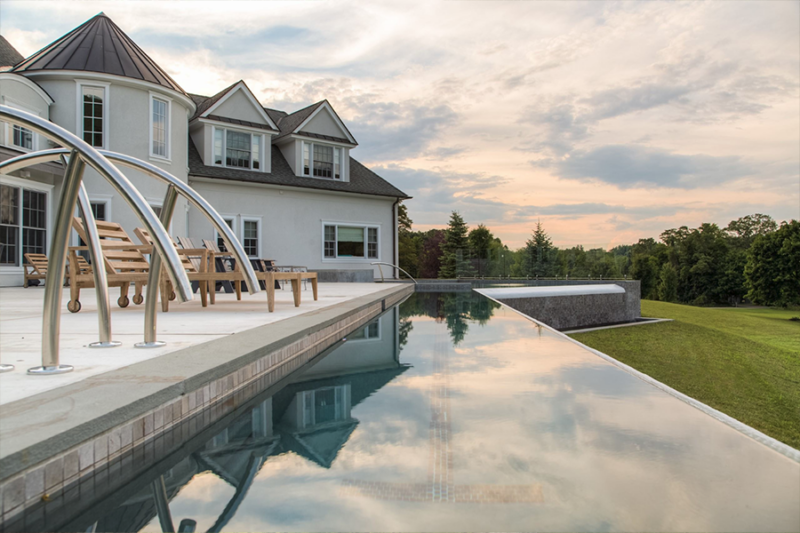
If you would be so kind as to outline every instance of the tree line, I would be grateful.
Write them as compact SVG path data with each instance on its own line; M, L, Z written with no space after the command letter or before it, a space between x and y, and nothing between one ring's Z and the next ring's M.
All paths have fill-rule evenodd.
M399 207L399 266L416 278L458 278L481 277L491 278L640 279L642 298L699 305L724 304L736 305L744 300L763 305L800 305L800 222L794 220L778 224L769 216L761 214L749 215L730 222L725 228L707 222L696 228L681 227L664 231L658 239L641 239L635 244L617 246L609 250L597 248L587 250L580 245L569 248L556 248L541 223L537 223L524 247L512 250L482 224L470 229L458 211L452 213L447 228L414 232L406 207L402 203Z

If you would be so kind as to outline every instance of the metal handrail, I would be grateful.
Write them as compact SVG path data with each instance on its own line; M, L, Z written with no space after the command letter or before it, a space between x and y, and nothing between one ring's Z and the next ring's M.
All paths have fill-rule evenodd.
M206 216L223 239L227 247L241 266L250 295L260 292L259 282L246 253L230 227L208 201L188 185L171 174L152 164L127 155L106 150L99 150L99 153L114 162L141 172L169 185L162 207L160 221L164 227L168 227L171 221L177 194L183 196ZM160 255L152 254L145 304L145 323L144 342L134 345L141 348L159 347L166 344L156 340L156 314L158 279L160 277L161 261ZM68 154L69 150L58 148L27 154L8 160L2 164L8 173L31 165L58 160Z
M88 164L109 182L129 205L153 238L155 249L162 258L166 258L165 267L181 302L193 300L191 286L177 251L172 244L168 233L144 198L121 171L96 149L68 130L38 116L0 104L0 119L30 130L70 150L71 157L66 172L55 222L49 256L49 271L54 274L46 277L42 329L42 366L29 369L29 374L52 374L72 371L74 367L59 364L60 310L72 216L76 207L83 176L84 165ZM0 172L9 170L14 163L19 163L19 157L0 164ZM107 292L107 287L96 287L97 290Z
M401 268L399 266L384 262L372 262L371 265L376 265L379 267L379 271L381 275L381 282L384 282L384 278L382 270L381 265L384 265L392 267L406 274L415 284L418 284L416 280L407 272Z

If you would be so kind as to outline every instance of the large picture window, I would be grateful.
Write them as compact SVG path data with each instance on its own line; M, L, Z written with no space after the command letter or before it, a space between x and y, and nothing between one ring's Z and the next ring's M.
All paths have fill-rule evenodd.
M7 266L20 266L25 253L47 254L47 193L10 185L0 184L0 265Z
M323 243L323 258L327 259L346 258L367 258L378 259L379 233L378 227L374 227L360 225L334 224L325 224L323 232L324 236Z
M313 143L309 143L303 142L303 175L329 179L342 180L341 162L343 158L342 152L342 148Z
M245 132L214 127L214 165L251 170L261 170L263 135L253 134Z

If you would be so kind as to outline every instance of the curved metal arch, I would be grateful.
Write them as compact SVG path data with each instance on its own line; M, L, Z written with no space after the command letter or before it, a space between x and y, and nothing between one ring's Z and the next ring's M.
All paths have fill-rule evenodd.
M258 280L245 251L229 226L224 221L209 202L188 185L157 166L124 154L105 150L97 150L100 154L113 161L146 174L176 188L178 192L204 213L218 232L222 235L227 248L232 251L234 257L242 267L250 294L254 294L260 291ZM11 172L36 164L60 160L61 156L70 154L69 149L57 148L21 155L0 163L0 171Z
M178 253L172 244L168 233L146 201L124 174L96 149L71 132L51 122L29 113L0 105L0 118L8 122L31 130L59 144L72 149L90 166L106 179L127 202L153 238L155 247L159 254L166 259L166 270L181 302L191 301L193 297L191 286ZM21 158L17 157L0 164L0 171L8 172L13 163L18 163ZM55 156L60 156L63 152L59 152ZM47 292L44 299L48 301Z

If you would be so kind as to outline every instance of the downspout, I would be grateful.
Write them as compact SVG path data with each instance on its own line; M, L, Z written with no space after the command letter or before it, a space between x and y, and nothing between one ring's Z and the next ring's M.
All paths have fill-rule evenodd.
M397 244L398 234L398 210L397 212L398 205L401 199L397 197L392 207L393 217L393 264L398 266L399 262L399 257ZM395 278L399 280L399 271L395 270Z

